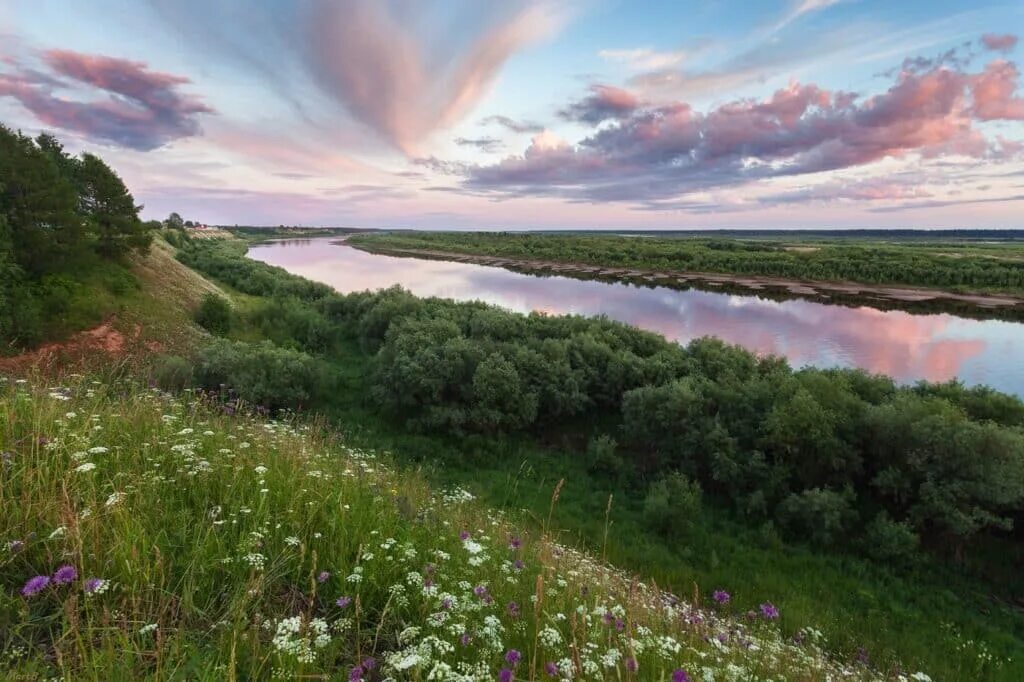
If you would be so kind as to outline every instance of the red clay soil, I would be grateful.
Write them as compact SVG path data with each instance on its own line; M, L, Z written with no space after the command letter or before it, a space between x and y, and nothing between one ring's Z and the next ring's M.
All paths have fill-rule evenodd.
M21 374L34 369L41 370L52 369L64 366L74 367L93 361L106 361L119 359L128 355L131 350L139 350L142 328L137 324L128 338L114 327L115 317L110 317L97 327L80 332L63 342L45 344L25 353L16 356L0 358L0 374ZM158 342L148 341L141 344L147 351L158 352L163 349Z

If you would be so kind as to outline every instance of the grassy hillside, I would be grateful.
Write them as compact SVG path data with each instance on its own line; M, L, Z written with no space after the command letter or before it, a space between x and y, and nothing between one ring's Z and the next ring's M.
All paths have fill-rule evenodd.
M0 507L0 622L1 670L20 679L117 680L158 679L564 679L879 679L896 673L831 663L818 649L815 630L802 630L799 643L780 639L770 603L750 615L737 614L723 594L682 600L557 544L557 491L548 518L539 527L484 509L462 490L432 491L419 476L394 470L385 459L335 441L314 425L252 419L188 393L176 399L129 383L77 380L59 386L6 381L0 391L0 441L4 446Z
M121 362L142 366L148 364L151 354L164 352L188 354L209 336L192 322L193 312L204 295L211 293L223 294L222 289L175 259L175 249L158 235L146 253L134 254L123 264L108 264L105 275L90 275L73 288L75 295L65 316L54 317L45 343L25 352L0 358L0 373L24 373L30 368L46 367L50 371L85 370ZM121 284L116 287L108 286L112 278Z

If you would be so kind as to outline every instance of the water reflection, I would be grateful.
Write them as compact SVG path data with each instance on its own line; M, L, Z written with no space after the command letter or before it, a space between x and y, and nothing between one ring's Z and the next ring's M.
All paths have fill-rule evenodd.
M1024 324L992 320L979 321L946 314L914 315L901 311L831 305L805 300L777 301L753 295L739 295L692 290L685 291L555 277L538 277L480 265L374 255L326 240L302 240L253 246L250 256L308 278L326 283L343 292L374 290L398 284L421 296L438 296L461 300L481 300L521 312L538 311L554 314L604 315L652 331L683 343L702 336L714 336L759 353L786 356L794 366L859 367L909 382L921 379L940 381L958 377L970 384L987 384L1009 393L1024 394Z

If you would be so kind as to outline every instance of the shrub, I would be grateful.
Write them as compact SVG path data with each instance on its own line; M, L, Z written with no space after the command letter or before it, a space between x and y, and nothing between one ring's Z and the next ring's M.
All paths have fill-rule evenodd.
M901 563L907 563L916 557L919 547L919 537L907 522L897 522L891 519L887 513L882 512L866 527L864 541L864 549L869 556L882 561Z
M586 454L586 460L588 471L616 480L621 478L625 472L625 460L617 454L617 443L611 436L604 434L590 438Z
M814 488L790 495L782 501L777 510L777 515L780 525L791 535L796 538L805 538L816 545L829 545L838 541L855 516L852 508L854 497L853 489L847 488L840 492L828 489Z
M666 536L674 536L689 529L700 514L702 493L699 484L677 472L668 475L652 484L649 489L644 501L644 518L647 524L658 532Z
M309 403L311 399L320 393L322 386L319 365L313 357L299 351L280 348L269 342L254 344L217 339L200 352L195 371L196 381L200 386L209 390L228 390L244 401L271 409L299 408Z
M154 384L165 391L178 392L192 385L193 367L188 361L178 356L165 355L157 358L151 369L151 377Z
M232 311L229 303L224 298L213 293L206 293L195 313L195 321L202 327L213 334L222 336L227 334L230 330L231 326Z

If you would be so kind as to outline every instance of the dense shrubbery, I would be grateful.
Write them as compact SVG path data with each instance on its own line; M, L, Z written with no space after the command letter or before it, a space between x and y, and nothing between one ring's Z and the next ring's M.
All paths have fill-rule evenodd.
M1024 508L1024 405L1017 399L983 388L969 389L955 383L898 388L891 379L850 370L792 370L782 359L760 357L709 338L682 347L655 335L603 319L512 314L486 305L417 298L400 289L342 296L303 284L301 279L244 258L236 247L201 245L184 254L184 258L232 285L273 295L297 319L315 319L327 332L354 339L375 356L374 402L416 428L471 433L520 432L543 435L547 429L599 419L619 422L619 447L609 438L595 438L587 451L588 467L615 475L656 480L675 471L759 526L768 522L790 536L822 545L869 546L871 554L893 558L907 556L919 544L936 551L962 554L978 537L1009 532ZM323 352L324 344L295 324L292 343L314 354ZM652 489L652 506L665 495Z
M189 241L178 257L185 264L216 279L230 283L234 288L246 294L273 297L290 297L309 302L332 294L333 290L328 286L290 275L282 269L269 266L254 268L249 261L241 257L246 249L240 242L236 245L220 243L213 246Z
M37 344L52 334L67 331L100 315L95 298L82 293L87 284L96 284L117 297L135 285L132 276L116 263L132 251L148 249L152 230L138 218L139 208L121 180L101 159L88 153L72 158L54 137L44 134L33 140L0 125L0 348L18 348Z
M1005 248L998 253L986 252L976 243L969 251L947 245L904 245L875 241L867 244L852 240L845 242L821 242L810 248L790 249L782 241L711 238L637 238L575 234L570 236L502 233L417 233L413 234L369 234L353 236L351 243L372 248L426 249L541 261L562 262L660 271L671 270L768 276L812 280L839 280L878 284L904 284L959 289L987 289L1024 293L1024 260L1006 259Z
M270 342L254 344L219 339L202 349L197 359L195 370L195 379L199 386L211 391L229 391L231 395L251 404L273 409L304 407L322 391L321 373L317 361L307 353L278 347Z

